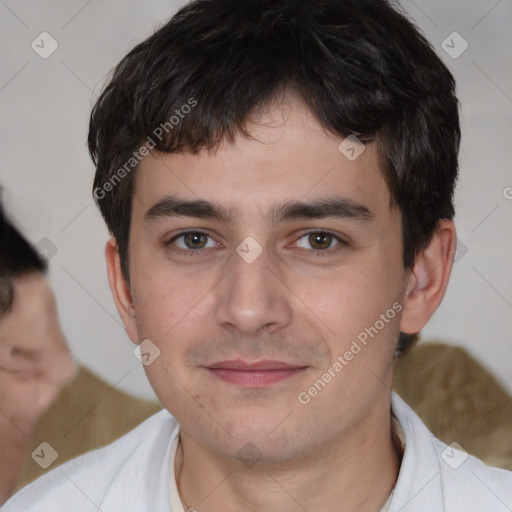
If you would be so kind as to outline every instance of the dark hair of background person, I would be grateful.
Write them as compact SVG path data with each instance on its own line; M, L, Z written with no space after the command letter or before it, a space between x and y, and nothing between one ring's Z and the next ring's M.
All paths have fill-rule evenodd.
M454 78L427 41L399 7L383 0L197 0L185 6L156 32L129 52L117 66L91 113L88 141L89 150L96 168L93 190L102 189L151 136L157 151L167 152L215 150L224 139L232 143L238 132L249 138L246 122L272 101L289 91L298 95L325 129L342 137L354 134L364 143L376 141L381 168L391 195L390 207L398 207L402 216L403 260L404 268L412 268L418 254L427 246L440 219L450 219L454 217L453 197L458 171L458 153L460 142L459 117ZM99 198L95 198L109 230L118 242L124 277L129 284L128 242L135 167ZM192 98L198 103L160 140L153 135L154 129L170 120ZM408 344L400 342L401 350Z
M10 221L0 205L0 317L11 310L14 300L14 281L18 278L33 272L36 272L44 275L47 271L47 261L41 257L37 251L21 234L14 226L14 224Z

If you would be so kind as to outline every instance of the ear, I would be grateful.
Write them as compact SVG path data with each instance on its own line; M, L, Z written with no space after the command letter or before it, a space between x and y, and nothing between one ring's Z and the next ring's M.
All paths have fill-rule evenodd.
M404 301L404 307L400 325L400 330L405 333L417 333L422 329L437 309L443 298L449 281L456 249L456 230L453 221L446 219L441 219L428 246L418 257L410 274Z
M125 279L121 269L121 264L118 246L115 238L111 238L107 243L105 247L105 253L109 283L116 307L123 323L127 333L132 342L138 344L139 340L136 319L136 313L130 289Z

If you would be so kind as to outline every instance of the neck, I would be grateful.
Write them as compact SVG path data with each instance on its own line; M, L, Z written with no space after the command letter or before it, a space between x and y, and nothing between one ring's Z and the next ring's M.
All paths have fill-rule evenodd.
M396 483L402 455L392 439L390 406L377 415L371 413L348 432L342 432L337 440L326 445L312 456L298 460L263 465L258 463L251 467L245 467L237 461L222 457L196 442L182 429L175 464L175 472L178 489L186 510L195 509L204 512L223 510L227 512L270 510L289 512L300 510L333 510L342 508L346 512L379 512Z

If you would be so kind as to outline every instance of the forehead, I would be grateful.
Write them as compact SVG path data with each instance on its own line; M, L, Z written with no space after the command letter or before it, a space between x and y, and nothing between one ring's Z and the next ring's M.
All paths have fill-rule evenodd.
M347 153L344 138L328 132L299 100L288 97L278 104L273 104L246 123L250 138L237 133L234 143L223 141L215 151L203 151L195 155L186 152L169 154L155 153L146 156L137 169L134 182L134 212L142 215L142 209L158 202L163 196L172 194L183 198L212 200L225 206L239 220L253 212L265 217L267 222L274 217L271 212L287 201L312 200L335 196L345 198L384 213L389 207L389 193L380 166L375 143L355 147L355 152ZM351 136L347 144L353 144ZM348 158L356 153L357 158Z

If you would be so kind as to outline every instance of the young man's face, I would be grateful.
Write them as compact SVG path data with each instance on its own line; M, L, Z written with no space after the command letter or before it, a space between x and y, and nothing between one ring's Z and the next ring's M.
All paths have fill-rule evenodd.
M292 100L283 107L276 107L248 128L255 140L238 137L235 144L223 143L216 153L195 155L181 153L146 157L135 177L129 248L131 288L134 310L123 318L130 336L135 343L149 338L161 353L145 370L161 403L174 415L191 438L216 453L236 457L243 447L263 460L274 461L304 457L389 412L392 365L400 328L400 313L409 275L402 265L401 217L398 209L390 209L390 195L379 166L375 147L371 144L352 162L338 149L341 139L328 133L298 101ZM232 214L232 219L165 214L165 205L153 208L168 196L179 200L211 202ZM329 200L349 201L347 208L338 207L339 216L319 217L281 218L282 206L299 202L307 204ZM266 360L262 369L243 367ZM327 372L329 376L311 392L315 383Z

